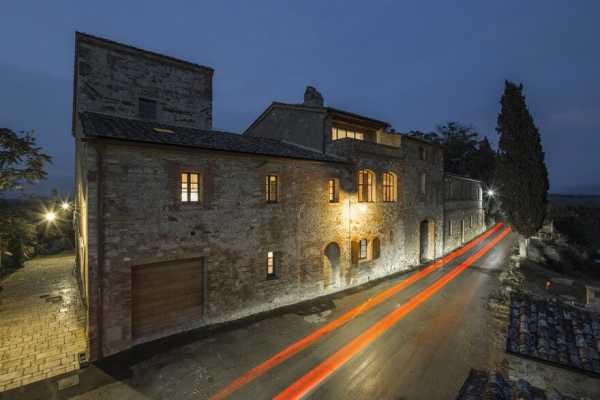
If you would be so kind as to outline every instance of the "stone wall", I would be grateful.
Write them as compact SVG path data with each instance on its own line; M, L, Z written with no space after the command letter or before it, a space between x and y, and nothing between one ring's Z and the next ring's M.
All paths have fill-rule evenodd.
M266 137L286 141L321 152L323 151L324 141L323 137L326 115L325 109L313 107L295 106L284 106L272 105L259 120L249 127L245 134L251 136L255 136Z
M440 186L440 190L445 190L444 211L444 251L449 252L474 238L485 230L485 219L482 201L482 197L481 182L474 180L453 175L446 175L444 179L444 186ZM461 187L461 190L456 190L456 187Z
M207 129L212 128L212 69L181 61L79 33L76 44L75 85L74 112L90 111L132 118L139 118L139 99L155 100L157 104L157 121L175 125Z
M410 197L412 177L402 178L398 203L356 203L355 168L347 164L323 163L246 155L236 155L152 146L110 144L105 147L102 158L103 259L102 338L104 356L124 350L134 344L131 333L131 267L147 263L204 257L207 269L207 313L177 331L234 319L357 285L394 272L411 268L419 263L419 222L432 217L441 228L441 204L433 208L422 202L407 208L406 198ZM184 205L178 201L180 170L200 171L202 182L202 203L195 205ZM336 282L324 257L324 249L331 242L337 243L341 251L340 279ZM266 203L264 197L264 178L265 174L277 174L280 180L280 202L273 204ZM369 239L369 259L352 264L350 244L364 238ZM278 279L266 280L266 253L274 250L278 255ZM340 179L340 203L329 203L327 185L328 178ZM406 176L402 162L389 161L384 168L396 172L400 178ZM380 258L372 259L372 243L377 237L381 244ZM378 172L383 169L372 160L359 164L357 168L368 167ZM435 245L441 253L441 236ZM170 330L156 337L176 332ZM155 337L146 337L141 342ZM381 190L379 179L377 190Z

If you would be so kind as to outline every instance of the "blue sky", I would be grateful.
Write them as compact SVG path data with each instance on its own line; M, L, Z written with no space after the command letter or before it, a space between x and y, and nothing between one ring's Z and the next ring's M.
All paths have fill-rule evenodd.
M74 32L78 30L213 67L214 71L214 127L240 132L272 101L301 102L306 84L316 85L329 105L389 121L397 131L428 130L453 119L473 126L496 143L495 127L504 78L524 83L527 102L541 132L553 192L600 194L600 2L594 1L375 1L146 1L142 2L22 1L3 4L0 20L0 125L17 130L35 129L42 145L55 158L41 191L54 187L67 192L72 187L73 141L70 133Z

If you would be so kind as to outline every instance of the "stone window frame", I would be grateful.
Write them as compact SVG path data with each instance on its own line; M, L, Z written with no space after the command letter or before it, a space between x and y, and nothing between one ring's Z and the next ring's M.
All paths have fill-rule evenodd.
M373 171L366 169L360 169L357 174L357 197L359 203L371 203L376 201L375 197L376 191L375 189L376 185L376 177ZM366 183L365 180L365 176L366 178Z
M181 169L178 175L179 179L178 190L178 199L180 204L187 205L197 205L202 203L202 198L203 192L202 187L203 179L202 174L200 171L189 169ZM192 194L194 194L191 187L192 185L191 179L193 175L197 175L197 190L195 194L197 195L196 200L191 200ZM186 176L187 183L187 188L186 192L188 200L184 200L183 195L183 184L184 186L183 177Z
M328 202L332 204L337 203L339 203L339 179L335 178L332 178L328 179Z
M266 174L264 184L265 192L264 194L266 203L279 203L280 186L280 182L279 175L275 174Z
M391 171L387 171L382 174L382 187L383 193L382 202L397 202L397 175Z
M143 97L138 97L138 117L144 120L154 121L158 121L158 102L156 99L152 99ZM146 114L144 114L142 104L148 105L153 104L154 108L153 107L153 112L149 114L147 113L148 109L144 108Z
M419 146L418 152L419 160L424 161L428 160L427 159L427 152L424 146Z

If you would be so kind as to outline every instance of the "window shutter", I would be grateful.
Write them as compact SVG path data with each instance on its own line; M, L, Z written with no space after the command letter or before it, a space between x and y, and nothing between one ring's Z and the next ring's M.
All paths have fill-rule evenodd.
M374 259L378 259L380 256L380 242L379 238L375 238L372 243L373 248L372 251L373 252L372 257Z
M282 260L283 256L281 251L275 251L274 254L274 260L273 258L274 264L274 272L276 277L281 277L282 269Z
M351 263L352 265L356 265L358 263L359 249L359 242L355 240L354 240L352 241L351 242Z

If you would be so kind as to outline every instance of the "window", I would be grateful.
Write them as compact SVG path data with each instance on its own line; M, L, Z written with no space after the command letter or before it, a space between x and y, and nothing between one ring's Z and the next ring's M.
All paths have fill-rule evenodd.
M359 259L366 259L367 257L367 247L368 243L367 239L361 239L359 242Z
M139 118L145 119L156 120L157 116L157 104L155 100L152 100L140 98L139 101Z
M273 279L276 277L275 273L275 269L274 252L272 251L268 251L267 256L267 273L266 275L267 279Z
M419 159L423 161L427 160L426 159L426 152L425 148L421 147L419 147Z
M181 202L199 202L200 177L198 173L182 172L181 175Z
M274 175L267 175L265 179L265 189L266 201L270 203L274 203L278 201L278 177Z
M448 222L448 235L451 236L453 235L453 222L454 221L450 220Z
M421 185L420 189L422 194L426 194L427 182L427 177L426 173L423 173L421 174L420 187Z
M367 170L360 170L358 174L358 202L374 202L374 175L371 171Z
M328 183L329 201L331 203L336 203L339 201L339 197L338 180L336 179L329 179Z
M473 226L473 215L470 215L469 218L469 228L472 228Z
M340 139L349 138L357 140L364 140L364 132L361 132L343 129L342 128L332 127L332 141L334 141Z
M396 186L397 180L395 174L391 172L385 172L383 175L383 202L395 202L397 199L397 193Z

